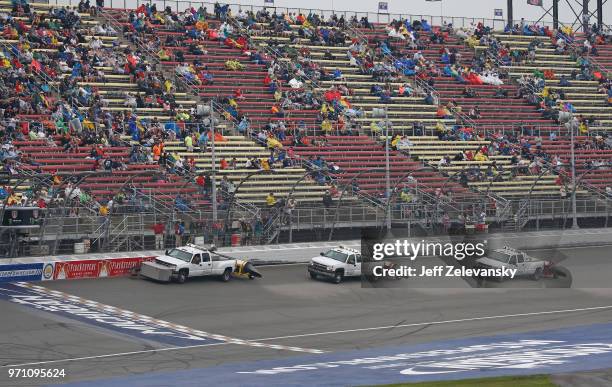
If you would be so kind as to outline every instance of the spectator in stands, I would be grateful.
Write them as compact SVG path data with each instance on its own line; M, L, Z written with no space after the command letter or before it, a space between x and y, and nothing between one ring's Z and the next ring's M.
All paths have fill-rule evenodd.
M508 91L499 87L498 87L494 95L494 98L504 99L508 97Z
M327 190L323 196L322 201L325 208L330 208L333 204L333 199L331 194L329 190Z
M266 198L266 204L268 207L269 208L275 207L277 204L277 200L273 192L270 192Z
M175 247L179 247L183 245L183 237L185 233L185 225L183 221L177 221L174 226L175 242Z
M478 106L475 106L471 108L468 114L469 117L473 119L479 119L481 118L481 114L480 110Z

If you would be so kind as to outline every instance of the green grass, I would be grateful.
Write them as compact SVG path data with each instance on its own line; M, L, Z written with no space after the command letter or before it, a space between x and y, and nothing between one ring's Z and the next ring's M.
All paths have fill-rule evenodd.
M489 378L469 379L462 380L444 381L394 384L381 386L378 387L556 387L557 385L551 382L547 375L534 375L532 376L516 376Z

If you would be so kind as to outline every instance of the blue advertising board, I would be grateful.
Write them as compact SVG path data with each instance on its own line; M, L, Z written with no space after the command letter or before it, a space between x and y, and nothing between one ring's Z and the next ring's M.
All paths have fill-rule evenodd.
M34 281L40 281L42 277L43 269L43 263L29 263L27 264L18 264L0 265L0 282Z

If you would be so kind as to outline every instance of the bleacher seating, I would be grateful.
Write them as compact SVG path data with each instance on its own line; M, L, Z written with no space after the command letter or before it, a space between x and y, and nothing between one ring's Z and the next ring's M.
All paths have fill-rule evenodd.
M278 169L269 174L263 173L246 179L248 175L257 170L242 168L248 158L256 157L261 158L268 158L270 152L255 142L242 136L225 136L228 141L216 143L216 159L219 181L226 176L228 180L238 185L242 179L244 182L235 196L239 200L259 204L265 204L266 195L270 192L274 193L277 198L286 198L292 187L307 171L300 166ZM176 152L183 157L195 157L197 171L201 173L207 170L209 175L212 165L210 151L202 152L199 147L195 147L193 152L189 152L181 142L175 141L168 141L165 148L169 152ZM304 182L297 186L293 196L300 204L319 204L324 193L329 187L317 184L307 177ZM238 164L237 169L220 169L220 162L223 158L229 161L235 158Z
M612 107L608 106L603 95L598 90L598 82L594 80L573 80L571 76L572 72L580 72L580 68L570 54L557 54L550 38L546 36L534 36L514 35L502 33L493 34L503 45L507 45L512 49L526 51L530 42L537 39L541 44L536 49L535 62L503 67L508 71L510 76L515 78L525 75L530 75L536 70L552 70L556 77L545 81L546 85L553 89L564 91L567 99L573 104L579 115L598 122L598 130L612 130ZM559 78L562 74L570 81L570 86L559 86ZM485 46L477 46L476 49L485 49Z
M105 65L77 80L79 86L99 96L100 100L77 107L87 119L108 112L114 116L120 144L106 148L105 156L126 165L110 177L93 177L81 186L99 200L109 198L129 180L136 187L158 193L165 200L187 193L197 205L208 206L208 201L188 177L164 172L160 180L143 177L132 178L136 172L160 170L158 163L129 162L130 146L141 139L129 129L143 122L177 123L182 130L178 139L165 139L165 151L187 159L195 158L195 173L209 173L212 166L210 152L196 146L189 152L181 136L203 129L192 114L196 106L212 98L219 102L230 100L240 91L242 97L236 98L238 115L249 119L248 131L237 132L236 121L227 111L217 128L228 140L216 144L217 160L236 158L237 167L217 171L235 184L252 172L242 166L248 159L268 159L272 149L247 137L269 128L271 122L284 123L290 135L299 126L305 130L302 144L291 149L303 163L256 176L244 184L237 196L239 200L263 204L269 191L284 197L304 174L308 159L319 157L339 167L338 181L347 185L356 175L361 194L382 197L385 185L384 173L368 171L385 166L384 136L388 125L390 139L400 134L411 146L391 151L390 163L392 180L412 171L425 192L453 191L453 198L474 199L479 196L469 190L519 199L529 191L537 177L523 172L511 163L511 154L492 154L480 160L454 160L442 163L440 159L478 149L492 149L492 139L499 134L520 137L526 133L515 133L518 127L526 127L542 136L557 131L558 140L544 141L542 150L548 156L558 156L567 165L568 141L555 122L546 118L519 95L516 79L537 70L549 70L569 76L578 67L570 56L556 54L548 37L493 33L502 45L524 51L533 39L541 40L534 62L497 68L494 62L487 63L491 70L509 74L502 85L468 84L478 95L470 98L463 94L466 84L452 77L440 75L430 79L442 105L457 104L455 115L438 117L439 106L426 103L421 83L411 76L399 76L391 82L381 81L357 67L346 53L364 38L375 64L395 65L392 59L378 54L380 41L388 41L397 57L411 57L419 51L440 72L445 67L439 54L447 48L457 54L457 65L470 66L488 47L477 44L473 48L453 33L443 32L444 42L434 43L430 33L419 32L425 36L426 46L411 50L404 40L389 38L384 24L374 24L372 28L347 29L345 42L333 45L314 44L309 39L296 37L303 26L293 22L282 32L274 32L268 23L258 23L248 41L240 36L242 46L215 38L193 40L188 32L196 27L147 23L148 35L134 39L130 19L134 14L131 10L109 9L102 15L79 14L81 22L75 29L83 40L76 44L84 47L99 37L103 47L124 60L133 53L150 66L150 74L171 82L166 91L174 99L172 108L154 102L149 106L128 106L127 99L146 96L136 76ZM336 121L332 130L321 130L322 112L312 109L290 109L280 114L272 114L271 107L277 102L264 80L269 73L267 64L253 61L249 51L274 47L279 44L299 52L299 60L311 61L328 74L341 71L341 78L304 79L304 88L320 95L330 90L344 90L342 103L362 113L350 121L351 129ZM12 142L31 162L25 169L49 172L86 172L100 167L99 162L89 157L93 144L80 144L67 151L40 138ZM599 89L597 81L571 80L571 86L559 86L557 78L545 80L550 89L562 89L582 117L596 121L598 129L612 129L612 110ZM30 49L9 34L0 38L2 44L42 53L55 61L64 58L59 44L32 42ZM300 203L317 203L329 187L305 179L297 188L295 196ZM553 173L541 178L533 188L533 195L556 197L564 194ZM586 173L590 160L611 160L610 151L577 149L578 173ZM186 82L175 77L175 69L184 63L213 77L214 81ZM452 127L460 122L462 126L473 125L474 135L467 141L445 139L438 126ZM467 170L489 171L491 167L500 167L499 176L458 184L455 177ZM42 122L53 125L51 111L21 113L16 117L25 122ZM610 185L605 173L587 173L583 181L601 190ZM92 27L109 21L117 30L117 35L97 34ZM74 72L67 67L50 84L59 88ZM374 85L392 90L387 102L370 90ZM599 52L602 65L610 62L612 48L601 46ZM408 83L415 92L410 96L397 96L397 90ZM480 109L480 116L466 122L465 113L475 107ZM33 2L33 11L47 13L52 6ZM222 28L222 21L208 18L208 28ZM90 124L105 129L108 121L98 119ZM9 1L0 1L1 10L11 12ZM241 69L229 69L226 61L237 61ZM282 91L292 90L287 79L282 79ZM509 94L503 98L493 96L500 88ZM289 135L283 142L286 148L295 145ZM425 130L417 136L413 128L422 124ZM193 55L191 43L195 43L202 52ZM63 145L59 135L53 139L56 145ZM277 57L278 62L292 61L287 57ZM163 58L151 50L165 51ZM19 20L30 22L28 17L18 16ZM522 150L517 146L512 152L519 154ZM439 171L433 172L423 167L433 167ZM183 112L188 118L176 119ZM323 135L325 144L317 146Z

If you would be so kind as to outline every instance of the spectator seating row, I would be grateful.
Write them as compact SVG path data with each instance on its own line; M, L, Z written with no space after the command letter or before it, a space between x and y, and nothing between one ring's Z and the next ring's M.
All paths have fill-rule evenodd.
M170 54L170 59L161 61L166 71L172 71L180 63L175 60L177 52L182 51L185 61L189 63L199 62L197 69L204 69L213 76L213 82L195 86L198 90L198 96L204 100L212 98L219 99L234 98L236 90L240 90L244 98L237 101L239 112L248 117L252 130L257 130L272 120L282 120L269 112L274 102L273 96L268 91L263 82L267 72L266 65L253 63L242 49L230 47L217 40L201 40L197 43L205 50L205 54L197 55L189 54L183 44L162 47ZM237 199L258 204L265 203L266 196L272 191L278 199L286 197L292 188L305 173L305 169L298 167L276 169L273 174L258 174L245 181L237 194ZM259 144L241 135L224 137L229 141L216 144L217 170L224 157L228 162L235 157L239 168L219 170L219 176L227 176L228 180L237 184L253 171L242 168L248 158L268 159L271 152ZM189 152L181 141L166 141L165 150L178 153L182 157L195 157L197 173L209 172L212 166L210 151L202 153L197 145L193 152ZM315 184L307 178L296 186L294 197L298 203L311 205L320 202L325 190L329 187ZM295 110L290 112L288 117L281 118L284 122L296 123L300 121L314 121L316 111ZM183 36L185 31L169 30L161 25L153 25L155 33L164 42L167 36ZM112 15L124 26L128 26L127 13L121 10L113 10ZM228 70L224 63L229 60L235 60L243 64L244 70ZM208 20L209 28L219 28L220 22L216 20Z
M381 197L384 191L386 176L384 170L386 159L386 149L369 136L330 136L315 138L314 140L324 140L326 144L304 147L295 147L295 153L304 159L322 157L326 162L331 163L339 167L339 177L342 182L348 185L354 180L360 192L372 197ZM419 189L430 194L436 194L437 189L447 192L452 191L454 199L473 199L477 196L471 193L447 177L443 176L429 168L425 168L421 162L412 160L399 151L390 150L389 159L391 184L409 185L408 175L411 174L416 181ZM380 171L372 171L376 169Z
M246 160L252 158L267 159L271 153L255 142L242 136L224 136L228 141L215 143L215 152L218 183L225 177L236 186L244 181L235 196L239 200L254 203L260 205L265 203L266 195L271 192L278 198L286 198L296 182L302 178L306 170L300 166L277 169L270 173L263 173L247 177L258 170L248 169L244 167ZM203 153L199 147L194 147L193 152L189 152L181 141L167 141L164 148L169 152L175 152L185 158L194 157L198 173L205 173L209 175L212 166L210 148ZM307 203L312 204L319 203L328 186L319 185L307 178L297 186L292 196L296 199L297 203L303 204ZM225 159L228 163L235 158L238 167L221 169L221 160Z
M383 117L375 117L372 112L376 108L387 108L387 117L395 131L411 130L414 123L422 123L425 127L433 128L438 120L436 116L436 106L425 104L422 96L414 96L408 97L400 96L392 97L392 103L384 104L380 102L380 98L371 94L370 90L373 85L378 85L382 87L390 86L395 93L405 82L391 82L387 83L375 81L370 74L361 74L359 67L351 66L347 53L353 41L347 39L343 45L335 46L327 46L311 45L309 39L298 39L299 44L291 44L288 36L291 32L286 32L282 35L272 37L277 41L299 50L307 49L313 61L332 74L336 70L340 70L342 74L342 79L318 82L318 91L323 92L335 85L343 84L352 91L349 97L352 107L362 109L366 116L354 119L363 127L366 133L370 132L372 122L379 127L373 131L380 132L380 126L384 127ZM253 36L254 40L265 46L269 36ZM323 59L327 49L331 52L333 59ZM295 24L290 26L295 33L301 26Z
M511 49L526 51L531 41L537 40L541 43L536 49L535 62L505 67L511 76L515 78L525 75L530 75L537 70L541 71L552 70L556 78L546 80L546 85L553 89L563 90L568 101L572 103L576 109L578 114L584 117L597 122L600 130L612 130L612 107L607 104L605 95L598 91L598 82L594 80L572 80L572 72L580 73L580 69L576 61L571 58L570 54L556 54L551 38L544 36L528 36L499 33L494 35L504 45L509 45ZM559 86L559 80L562 74L570 81L570 86ZM486 49L486 46L476 46L477 50Z
M520 126L531 126L542 130L543 134L547 131L557 129L549 120L544 120L538 112L523 99L518 97L518 87L511 82L506 81L504 85L499 86L489 85L468 85L460 83L453 78L440 75L433 78L435 87L440 96L441 105L452 101L456 102L465 114L474 107L479 107L482 117L474 119L479 128L489 131L512 130ZM446 49L457 52L457 65L470 67L476 54L473 49L465 45L462 40L452 33L442 33L445 38L444 43L435 43L430 40L432 34L421 31L420 35L424 35L427 46L423 49L411 48L403 40L391 39L391 46L395 49L398 56L406 56L412 58L415 53L419 52L430 62L434 63L440 71L447 65L441 61L441 54ZM384 24L374 24L374 29L360 29L370 42L375 43L379 40L388 38ZM494 93L500 88L508 93L508 97L502 99L494 98ZM463 91L467 86L477 93L477 97L467 97L463 95ZM433 28L437 33L440 28Z

